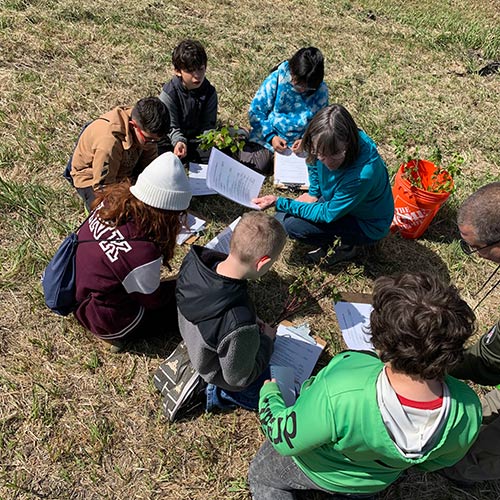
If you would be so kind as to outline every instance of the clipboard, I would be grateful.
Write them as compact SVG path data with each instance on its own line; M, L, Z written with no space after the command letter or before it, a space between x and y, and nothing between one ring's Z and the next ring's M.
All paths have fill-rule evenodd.
M273 183L276 188L290 191L291 192L299 192L308 191L309 188L307 167L305 163L305 158L297 156L288 149L286 154L278 153L276 152L274 156L274 178ZM290 178L290 182L283 180L287 175L283 172L289 169L292 171ZM299 177L303 179L303 182L298 182Z

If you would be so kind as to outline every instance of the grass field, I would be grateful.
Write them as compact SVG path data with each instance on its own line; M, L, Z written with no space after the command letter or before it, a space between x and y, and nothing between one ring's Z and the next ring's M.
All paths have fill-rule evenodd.
M475 293L493 268L492 264L462 255L454 222L458 203L481 185L499 179L500 155L499 143L500 87L498 74L482 77L476 72L489 62L500 59L500 3L496 0L406 0L309 0L257 0L248 3L224 0L197 2L152 0L148 2L89 0L2 0L0 7L0 388L0 499L98 499L249 499L246 478L248 464L262 441L256 416L241 410L226 414L200 415L188 421L168 425L160 411L160 399L152 384L153 372L179 339L145 341L123 355L113 355L71 318L59 318L45 309L39 281L43 268L65 235L83 219L82 205L60 175L82 124L117 105L130 104L147 95L158 95L162 83L171 77L170 52L180 39L189 36L204 42L209 56L208 77L218 90L220 120L245 126L248 104L268 70L303 46L315 45L324 51L331 102L342 102L377 144L392 174L406 157L441 158L443 166L462 162L456 192L421 239L412 242L393 235L384 240L377 252L355 262L328 270L299 268L304 248L289 242L278 266L250 289L262 318L270 321L281 311L290 284L311 295L327 280L334 278L334 287L309 310L291 319L309 322L314 333L328 341L327 358L343 348L331 302L334 291L369 292L375 276L407 270L427 270L455 283L472 306L478 301ZM436 474L414 473L380 495L380 499L500 499L500 483L485 483L465 494ZM195 200L191 207L210 221L204 243L242 212L239 206L213 197ZM499 316L499 291L490 295L477 310L479 335ZM176 260L177 266L188 249L180 247Z

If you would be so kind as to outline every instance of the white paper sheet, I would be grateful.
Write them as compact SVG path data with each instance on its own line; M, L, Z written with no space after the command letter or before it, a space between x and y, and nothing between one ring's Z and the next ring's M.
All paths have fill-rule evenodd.
M207 187L207 174L208 166L207 164L189 163L189 181L191 189L193 196L200 196L217 194L217 192Z
M370 315L373 308L371 304L361 303L357 303L338 301L334 306L340 328L345 342L349 349L356 350L375 350L371 342L371 334L369 329L370 325Z
M305 157L298 156L289 149L287 149L283 154L275 153L274 178L274 184L309 186L309 182L308 171Z
M323 346L317 343L312 337L297 334L292 327L287 327L283 325L279 325L274 346L274 350L270 362L271 365L284 366L293 367L295 372L295 384L296 392L298 393L303 382L309 378L323 350Z
M181 245L194 234L198 233L204 228L206 221L203 220L191 214L188 214L186 222L186 226L181 229L181 231L177 237L176 242L179 245Z
M206 248L212 249L229 255L230 243L234 229L240 220L241 216L236 219L218 235L205 245Z
M295 373L293 368L286 366L270 365L270 369L271 377L275 379L278 385L286 406L288 407L294 405L297 395L295 387Z
M265 177L226 155L215 148L212 149L208 164L207 183L208 188L213 189L223 196L244 206L255 209L260 210L258 206L250 201L258 196Z

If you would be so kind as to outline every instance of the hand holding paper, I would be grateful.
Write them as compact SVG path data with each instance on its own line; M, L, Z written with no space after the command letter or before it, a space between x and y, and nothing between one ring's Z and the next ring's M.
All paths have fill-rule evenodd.
M268 208L272 206L276 203L277 197L273 195L266 195L266 196L258 198L253 198L251 201L256 204L259 208L260 209L264 209Z
M259 209L261 208L250 200L257 198L265 178L263 175L254 171L213 147L208 164L207 181L207 186L229 199L249 208Z

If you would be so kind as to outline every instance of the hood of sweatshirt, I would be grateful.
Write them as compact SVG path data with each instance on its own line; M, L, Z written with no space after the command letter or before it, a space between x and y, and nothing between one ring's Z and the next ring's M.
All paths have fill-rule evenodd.
M247 284L246 280L239 280L219 275L215 270L216 265L225 259L228 255L202 247L194 244L182 263L177 281L176 296L178 309L187 320L194 324L220 316L229 309L242 304L248 306Z

